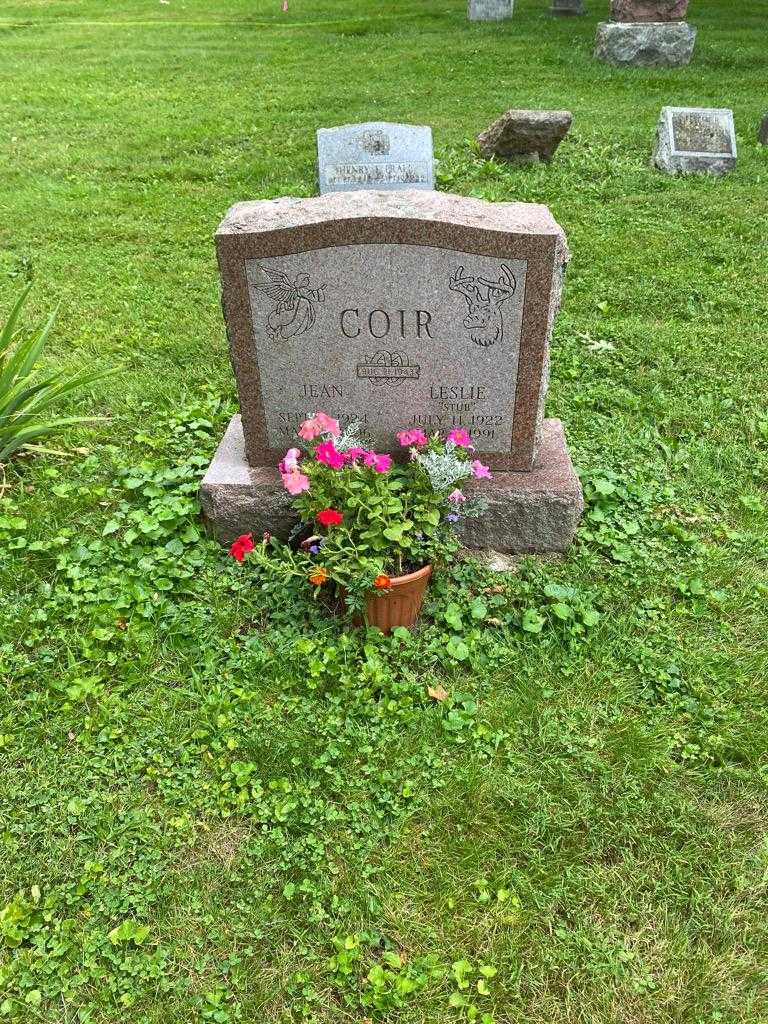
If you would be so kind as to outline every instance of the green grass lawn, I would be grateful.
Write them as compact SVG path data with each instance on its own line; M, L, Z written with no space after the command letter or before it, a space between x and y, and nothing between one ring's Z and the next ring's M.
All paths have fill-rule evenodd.
M614 70L591 61L592 39L608 0L587 0L588 18L552 22L544 0L518 0L514 19L501 25L468 25L462 0L289 0L227 0L6 0L0 11L0 310L7 311L27 276L35 277L28 322L62 303L47 361L68 368L119 367L82 405L103 419L5 467L0 492L0 1020L31 1022L322 1022L727 1024L768 1020L768 698L768 492L767 307L768 151L756 145L757 121L768 107L767 0L693 0L690 17L700 30L693 65L682 70ZM413 638L364 634L332 619L300 588L281 592L233 563L199 532L196 486L236 403L220 311L212 235L229 204L246 198L314 194L314 128L370 118L432 124L443 190L549 204L574 252L556 335L548 413L564 419L589 506L577 543L564 561L525 560L517 574L499 576L463 561L436 580L422 626ZM732 106L740 145L738 170L726 180L670 179L647 166L661 105ZM475 158L470 139L511 106L572 109L575 126L550 168L505 169ZM427 694L439 684L450 694L442 703Z

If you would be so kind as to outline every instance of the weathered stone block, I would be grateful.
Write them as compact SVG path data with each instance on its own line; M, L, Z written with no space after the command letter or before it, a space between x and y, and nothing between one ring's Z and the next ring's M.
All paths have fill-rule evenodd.
M656 167L670 174L679 173L708 174L720 176L735 170L737 156L733 112L729 109L668 107L662 108L658 126L652 162Z
M680 21L686 18L689 0L611 0L611 20L617 22L633 23L646 22L661 22Z
M571 127L572 114L568 111L509 110L477 137L480 151L485 158L495 157L510 162L528 163L541 161L550 162L560 143Z
M561 552L571 543L583 510L581 486L570 459L560 420L544 420L541 449L533 469L528 472L496 472L491 480L475 481L466 485L468 493L475 489L489 499L489 510L481 519L465 521L460 537L465 545L512 553ZM241 418L238 414L231 421L201 486L201 499L206 526L219 542L229 545L239 534L251 532L258 538L265 530L285 540L297 521L276 469L269 467L251 468L247 462Z
M468 18L472 21L493 21L506 19L513 16L514 0L468 0Z
M654 66L673 67L687 65L692 57L697 31L686 22L650 23L633 23L605 22L598 25L594 55L597 60L617 66Z
M317 130L318 177L320 193L366 189L385 191L401 189L423 189L430 190L434 188L434 168L432 132L430 127L382 122L367 122Z

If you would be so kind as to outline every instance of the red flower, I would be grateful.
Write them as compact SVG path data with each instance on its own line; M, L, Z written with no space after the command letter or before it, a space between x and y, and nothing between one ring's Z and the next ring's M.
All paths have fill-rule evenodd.
M253 536L251 532L240 536L234 541L230 548L229 554L239 562L243 562L245 555L254 549Z
M391 586L391 579L388 575L384 574L378 574L374 581L374 587L378 589L389 589Z
M338 525L342 523L343 519L343 514L332 508L326 508L317 514L316 517L317 522L324 526Z

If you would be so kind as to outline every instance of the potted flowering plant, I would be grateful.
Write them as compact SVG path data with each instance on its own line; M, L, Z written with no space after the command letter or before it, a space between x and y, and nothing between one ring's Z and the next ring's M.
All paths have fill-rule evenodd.
M282 481L302 522L298 534L307 534L300 543L282 544L267 535L256 545L250 533L237 538L229 551L239 562L247 558L262 569L282 577L300 577L319 593L324 586L335 583L350 609L386 631L398 625L412 627L417 620L433 565L451 555L459 545L453 528L464 517L481 515L488 503L483 498L464 495L460 485L469 478L490 478L490 469L474 456L469 434L463 429L451 430L445 438L437 433L428 438L420 429L405 430L395 435L403 451L403 459L376 452L362 443L357 423L342 431L337 420L320 411L302 423L298 433L301 446L289 448L279 466Z

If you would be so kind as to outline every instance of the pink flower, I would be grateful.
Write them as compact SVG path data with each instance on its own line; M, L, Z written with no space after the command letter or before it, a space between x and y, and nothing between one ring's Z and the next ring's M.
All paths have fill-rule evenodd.
M325 434L330 434L335 437L340 435L341 431L338 421L334 419L322 412L318 412L313 416L301 423L298 433L301 438L305 440L312 440L316 437Z
M345 459L345 455L337 450L332 440L317 444L315 451L316 459L320 462L327 465L333 469L339 469L344 465Z
M462 503L466 501L466 497L465 496L460 489L457 488L448 495L448 501L455 503Z
M344 453L348 461L354 461L364 457L367 453L366 449L360 447L352 446Z
M309 477L302 473L297 468L289 472L285 472L281 473L281 477L284 488L293 496L310 489L310 482Z
M300 450L294 447L288 450L279 465L279 470L281 474L285 473L289 473L298 468L298 461L301 454Z
M363 460L365 465L373 468L376 472L381 473L387 472L390 469L392 462L391 456L387 454L377 454L371 451L366 453Z
M398 432L396 435L398 441L402 447L419 446L423 446L427 444L428 440L425 434L421 430L415 429Z
M471 462L472 475L478 479L487 478L491 478L492 474L491 474L489 466L483 464L480 460L476 459Z
M318 412L314 418L315 422L319 425L321 434L330 434L335 437L340 436L341 432L339 421L322 412Z
M471 443L469 432L461 428L457 428L450 431L447 436L447 440L451 441L457 446L471 449L474 447Z

